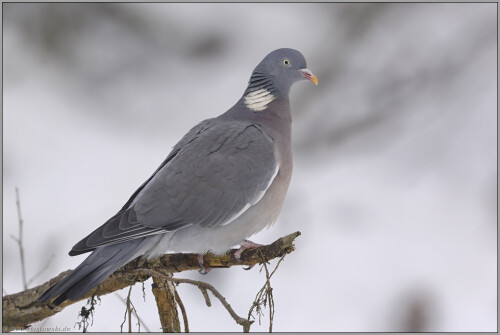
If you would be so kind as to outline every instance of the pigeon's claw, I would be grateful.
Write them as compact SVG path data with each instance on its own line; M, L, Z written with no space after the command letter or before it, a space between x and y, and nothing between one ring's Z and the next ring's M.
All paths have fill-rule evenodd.
M201 269L198 271L200 274L204 274L204 275L208 273L211 269L211 268L207 266L206 268L204 265L204 255L202 254L198 254L198 262L200 266Z
M234 255L237 261L240 261L241 256L242 252L248 249L254 249L263 246L262 244L255 243L251 241L247 240L243 240L240 244L240 248L234 253Z

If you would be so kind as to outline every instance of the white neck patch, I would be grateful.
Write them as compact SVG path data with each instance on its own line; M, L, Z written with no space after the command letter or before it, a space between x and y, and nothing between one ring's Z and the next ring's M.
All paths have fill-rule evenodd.
M265 89L258 89L258 90L251 92L244 96L244 102L247 107L248 108L253 111L262 111L266 109L268 104L275 100L276 98L274 95Z

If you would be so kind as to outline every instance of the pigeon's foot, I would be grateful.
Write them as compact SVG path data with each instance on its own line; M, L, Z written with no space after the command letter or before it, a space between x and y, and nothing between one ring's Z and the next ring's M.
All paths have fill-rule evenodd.
M212 269L209 267L205 267L204 264L204 254L198 254L198 262L201 268L199 271L200 274L206 274Z
M244 240L240 243L240 247L234 254L236 260L240 261L240 259L242 252L248 249L254 249L263 246L262 244L258 244L248 240Z

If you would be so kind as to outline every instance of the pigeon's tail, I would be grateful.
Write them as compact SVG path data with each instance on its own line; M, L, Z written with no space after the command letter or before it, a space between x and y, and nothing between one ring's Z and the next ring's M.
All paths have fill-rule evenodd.
M74 270L67 276L49 289L37 299L41 302L44 302L59 296L52 304L59 305L67 299L72 300L76 300L80 298L119 268L142 254L145 237L137 239L117 244L99 247L94 251Z

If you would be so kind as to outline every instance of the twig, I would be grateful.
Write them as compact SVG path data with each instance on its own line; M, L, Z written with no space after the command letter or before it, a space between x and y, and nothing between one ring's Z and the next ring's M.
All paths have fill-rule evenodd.
M208 294L206 289L203 287L198 287L200 290L205 300L205 302L207 306L207 307L211 307L211 303L210 298Z
M272 330L273 320L275 308L274 310L274 301L272 292L273 290L270 283L270 277L266 262L263 262L263 266L265 270L266 274L266 282L265 286L266 288L266 295L268 303L269 311L270 324L269 325L269 331L271 334Z
M124 302L126 306L126 309L124 315L124 319L121 325L120 326L120 332L123 332L123 326L124 324L127 320L127 315L128 317L128 332L131 333L132 331L131 316L132 312L131 303L131 299L130 299L132 288L134 286L130 286L129 289L129 291L127 297Z
M259 290L251 307L248 314L248 321L252 317L255 319L253 316L253 310L255 309L259 318L259 325L261 321L261 317L263 314L262 310L261 305L269 307L269 318L270 322L269 327L269 332L273 332L272 331L273 322L275 309L273 295L270 280L276 271L286 255L282 256L276 265L270 275L267 266L267 261L264 255L261 252L262 262L263 265L261 269L265 269L266 275L266 281L262 288Z
M134 305L132 301L133 300L130 300L130 304L132 308L132 310L136 316L137 320L138 332L140 332L141 323L137 313L137 310Z
M130 286L129 293L127 297L127 303L128 321L128 332L131 333L132 331L132 310L131 305L130 296L132 289L133 286Z
M21 265L22 274L22 278L24 290L28 288L26 279L25 260L24 256L23 239L23 221L21 213L21 208L19 196L19 191L17 187L15 188L16 198L16 204L18 217L19 227L19 237L17 238L13 237L15 236L11 236L18 244L20 253Z
M187 314L183 303L176 289L175 291L175 299L181 311L183 318L184 325L184 329L186 333L189 333L189 327L188 323Z
M133 308L134 313L138 321L139 333L142 326L146 331L147 332L151 332L150 330L140 317L137 312L137 308L136 310L131 300L131 304ZM124 303L126 307L126 299L124 299L116 292L115 291L115 296L123 303ZM122 324L123 326L123 323Z
M146 274L150 276L161 278L166 281L170 281L176 283L185 283L197 286L211 291L214 296L219 299L219 300L232 317L238 324L242 326L245 332L249 332L250 326L253 322L239 316L238 316L223 296L211 285L207 283L184 278L177 278L169 277L157 271L149 269L137 269L130 272L138 275Z
M126 307L123 318L123 322L120 325L120 332L123 333L123 327L126 321L127 317L127 308L128 306L126 301L128 300L126 298L124 302L124 300L122 300L125 304ZM131 285L130 288L132 287ZM130 291L129 292L130 294Z
M20 253L22 278L23 287L25 291L31 283L42 273L47 270L50 264L55 256L51 254L51 256L45 267L39 270L31 279L27 280L26 275L26 270L24 250L23 243L23 226L24 222L22 218L21 206L20 201L19 189L16 186L15 190L16 196L16 205L18 218L19 232L19 237L17 238L11 235L11 236L18 245Z
M21 264L22 275L22 279L24 290L27 290L29 284L30 284L42 273L47 269L52 261L56 257L52 254L51 256L45 267L44 267L39 271L28 281L26 279L26 269L24 253L23 240L23 223L21 207L20 200L19 190L16 186L15 190L16 196L16 205L18 217L19 233L19 237L17 238L11 235L11 237L15 240L19 247ZM93 317L95 301L94 296L89 300L91 305L90 309L82 308L78 316L82 318L82 321L75 323L79 325L79 330L83 325L83 332L87 332L89 323L88 322L88 318L91 317L93 322ZM47 321L45 320L43 324Z

